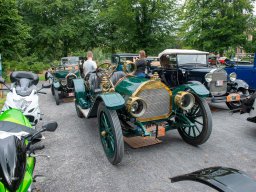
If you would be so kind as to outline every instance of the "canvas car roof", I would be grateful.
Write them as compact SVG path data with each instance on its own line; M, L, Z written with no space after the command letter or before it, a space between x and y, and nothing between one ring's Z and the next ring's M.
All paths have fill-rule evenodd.
M180 49L167 49L165 50L158 55L158 57L161 57L162 55L169 54L209 54L209 52L200 51L196 50Z
M135 56L139 56L139 54L131 53L117 53L112 55L114 56L127 57L133 56L137 57Z

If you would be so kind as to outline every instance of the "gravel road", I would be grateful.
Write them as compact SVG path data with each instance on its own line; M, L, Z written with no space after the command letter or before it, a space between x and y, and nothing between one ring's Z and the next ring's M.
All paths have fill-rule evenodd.
M201 184L187 181L173 184L168 178L181 174L212 166L225 166L243 170L256 179L256 124L251 123L246 121L247 115L230 114L224 104L216 105L212 107L213 125L213 130L209 140L204 144L198 147L194 147L187 144L183 141L176 130L170 131L163 139L163 143L139 149L132 149L125 144L125 152L123 160L120 165L116 166L111 165L107 160L104 154L99 138L96 119L81 119L77 117L73 102L63 103L56 107L53 97L49 89L45 91L49 94L40 96L40 104L41 110L44 114L43 121L54 120L58 122L59 126L55 133L44 133L46 138L43 142L46 148L40 153L52 156L50 159L38 156L35 174L45 175L45 179L40 179L35 185L38 190L44 192L127 192L156 192L209 191L215 191Z

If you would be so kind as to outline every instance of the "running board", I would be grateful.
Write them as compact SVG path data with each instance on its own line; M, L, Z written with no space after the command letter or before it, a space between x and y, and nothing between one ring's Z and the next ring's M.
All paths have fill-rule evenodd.
M82 109L78 104L78 109L81 111L85 118L88 118L88 115L90 111L90 107L89 109Z

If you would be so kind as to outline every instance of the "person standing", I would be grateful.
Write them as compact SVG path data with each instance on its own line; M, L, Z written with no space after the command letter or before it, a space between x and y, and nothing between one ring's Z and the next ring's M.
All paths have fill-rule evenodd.
M88 51L87 54L87 60L84 62L83 67L83 73L85 78L89 73L93 72L97 69L97 65L95 61L93 61L93 55L92 51Z
M146 70L146 66L147 68L148 64L146 60L146 54L144 50L141 50L139 53L139 59L135 61L135 66L136 64L137 69L135 73L135 76L140 77L144 77L146 76L145 72Z

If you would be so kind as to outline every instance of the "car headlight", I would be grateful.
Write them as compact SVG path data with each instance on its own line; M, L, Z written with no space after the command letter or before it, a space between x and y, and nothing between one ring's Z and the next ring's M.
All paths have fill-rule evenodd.
M231 81L235 81L237 78L237 74L235 72L231 72L233 73L230 73L229 77Z
M208 73L205 75L205 79L207 83L208 81L208 83L212 81L212 73Z
M133 97L129 99L127 103L127 108L130 113L133 117L141 117L145 112L147 108L147 105L145 101L138 97Z
M61 85L66 86L67 84L67 79L65 78L66 79L61 79Z
M174 99L175 100L175 104L182 109L187 111L188 110L189 110L194 106L195 102L195 97L190 93L185 91L181 91L177 93Z
M27 101L24 99L17 100L13 99L13 103L14 102L16 107L19 109L20 109L24 112L25 112L27 108L32 102L33 101Z

